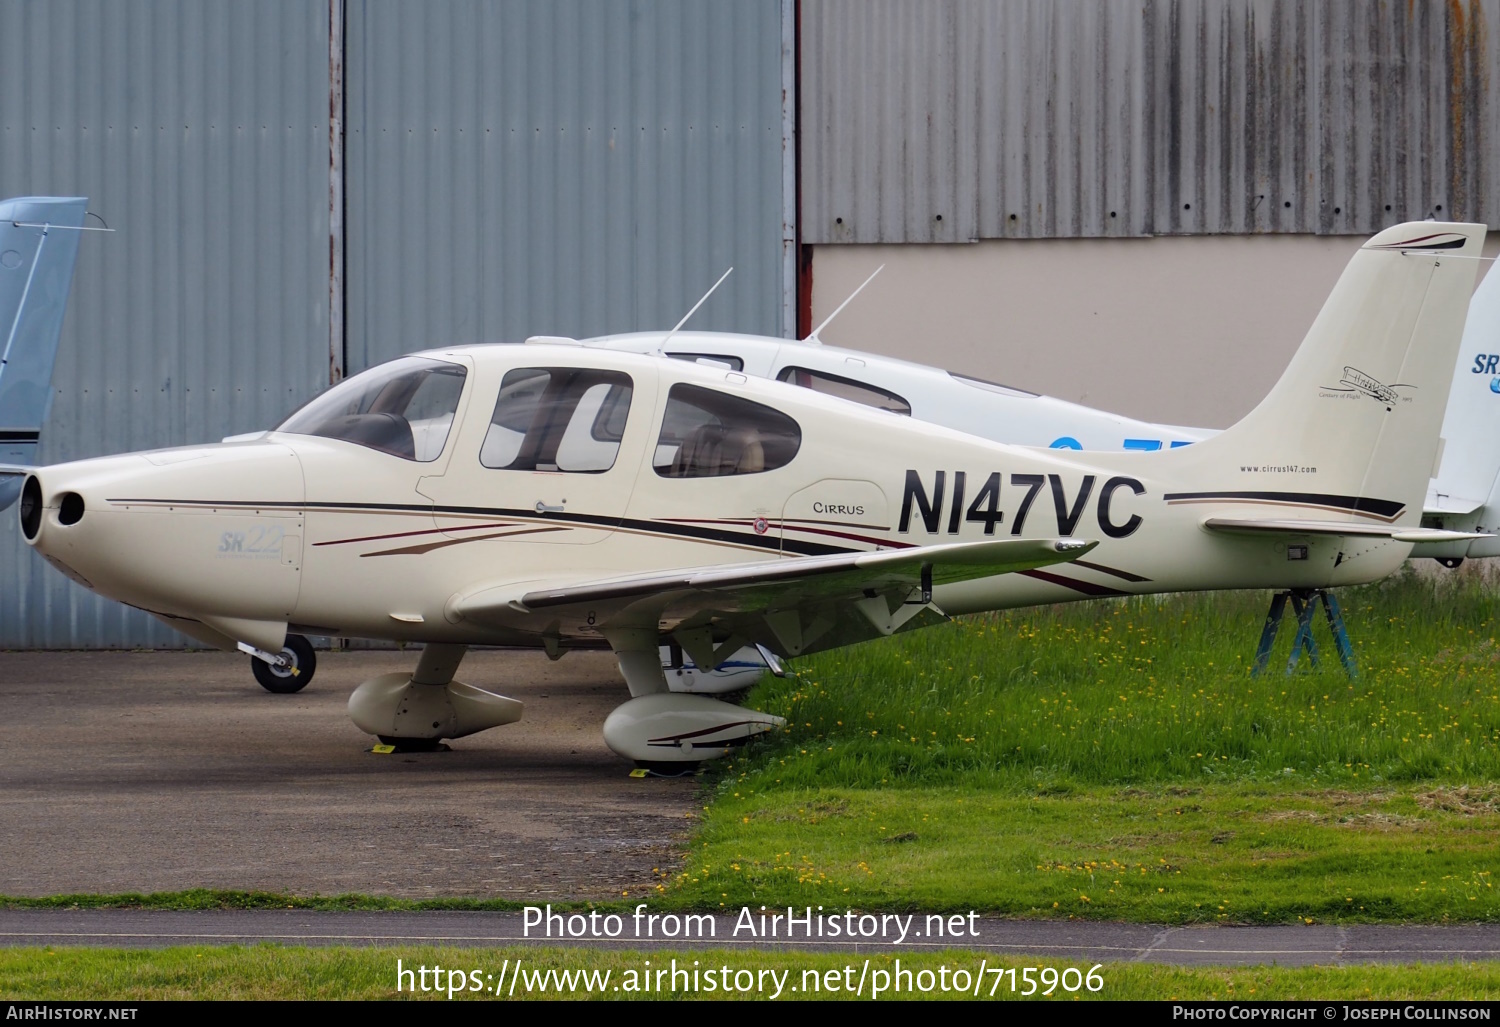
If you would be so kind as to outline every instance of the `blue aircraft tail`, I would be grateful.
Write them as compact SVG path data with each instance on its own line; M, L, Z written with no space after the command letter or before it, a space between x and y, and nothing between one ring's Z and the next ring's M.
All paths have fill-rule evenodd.
M0 201L0 510L12 505L19 493L25 468L34 464L40 431L49 410L52 394L51 379L74 268L87 200L81 197L26 197Z

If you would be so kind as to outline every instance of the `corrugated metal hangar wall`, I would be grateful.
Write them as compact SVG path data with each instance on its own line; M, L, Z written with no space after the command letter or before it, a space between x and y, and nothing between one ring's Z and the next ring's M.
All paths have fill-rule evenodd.
M348 353L353 369L439 343L670 328L726 268L736 271L694 319L693 326L781 334L792 319L792 150L782 148L792 120L792 6L775 0L675 0L506 3L373 0L350 5L347 29Z
M802 241L808 243L966 242L979 239L1135 236L1158 234L1261 233L1366 234L1403 220L1437 217L1491 222L1500 216L1500 0L1136 0L804 0L801 23Z
M693 324L780 334L793 317L791 106L793 43L792 0L541 0L421 4L384 0L0 0L0 195L83 194L116 232L84 236L60 351L53 411L41 437L44 462L209 440L270 425L340 374L431 344L670 327L728 265L736 271ZM101 600L48 569L20 540L13 509L0 516L0 647L162 646L185 641L144 613Z

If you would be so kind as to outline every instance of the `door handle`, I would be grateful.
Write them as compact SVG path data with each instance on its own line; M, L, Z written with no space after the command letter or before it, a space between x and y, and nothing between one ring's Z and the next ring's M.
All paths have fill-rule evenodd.
M538 513L559 512L563 512L565 508L565 503L561 503L556 505L551 505L539 500L535 505L535 509Z

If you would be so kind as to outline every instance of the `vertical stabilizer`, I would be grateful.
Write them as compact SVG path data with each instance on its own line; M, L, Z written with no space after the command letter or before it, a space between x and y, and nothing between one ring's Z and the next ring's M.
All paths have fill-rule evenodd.
M34 463L39 433L47 415L52 395L51 379L78 248L80 231L86 212L86 198L30 197L0 201L0 465L25 466ZM20 476L0 474L0 510L12 503L20 484Z
M1283 497L1298 496L1297 505L1313 504L1344 517L1404 525L1418 523L1433 470L1451 379L1476 274L1485 225L1415 221L1384 230L1362 246L1352 258L1284 374L1264 400L1242 420L1218 436L1179 451L1185 464L1194 464L1235 494L1271 505L1283 505Z

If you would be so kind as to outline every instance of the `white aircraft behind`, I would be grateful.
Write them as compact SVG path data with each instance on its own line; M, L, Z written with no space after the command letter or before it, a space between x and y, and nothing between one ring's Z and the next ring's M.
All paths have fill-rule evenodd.
M611 648L633 696L606 719L605 740L620 755L648 764L691 763L722 755L781 721L704 696L669 692L659 647L675 644L705 668L749 644L792 657L936 623L951 615L1092 597L1225 588L1321 588L1379 580L1402 563L1414 543L1473 537L1418 525L1485 226L1415 222L1384 231L1358 249L1280 381L1240 424L1191 446L1154 452L1089 452L1015 447L727 368L578 346L464 346L405 357L346 379L256 439L92 459L36 469L25 478L19 511L22 536L58 570L94 591L145 610L209 645L246 650L282 675L300 674L300 633L425 642L416 671L374 677L351 695L350 714L362 729L400 746L426 746L520 719L521 703L453 679L468 645L531 646L558 657L571 648Z
M1049 448L1152 451L1185 446L1218 434L1217 430L1145 422L918 363L821 344L818 335L827 322L801 343L780 338L711 332L675 332L664 351L662 333L643 332L583 339L580 345L638 352L662 352L671 357L723 365L752 374L776 379L1006 443ZM1500 274L1487 274L1473 296L1451 383L1438 466L1424 504L1423 525L1483 534L1500 524ZM1487 536L1460 541L1420 543L1412 549L1413 558L1434 558L1453 568L1466 557L1500 557L1500 537ZM1365 383L1341 380L1330 388L1355 393Z

